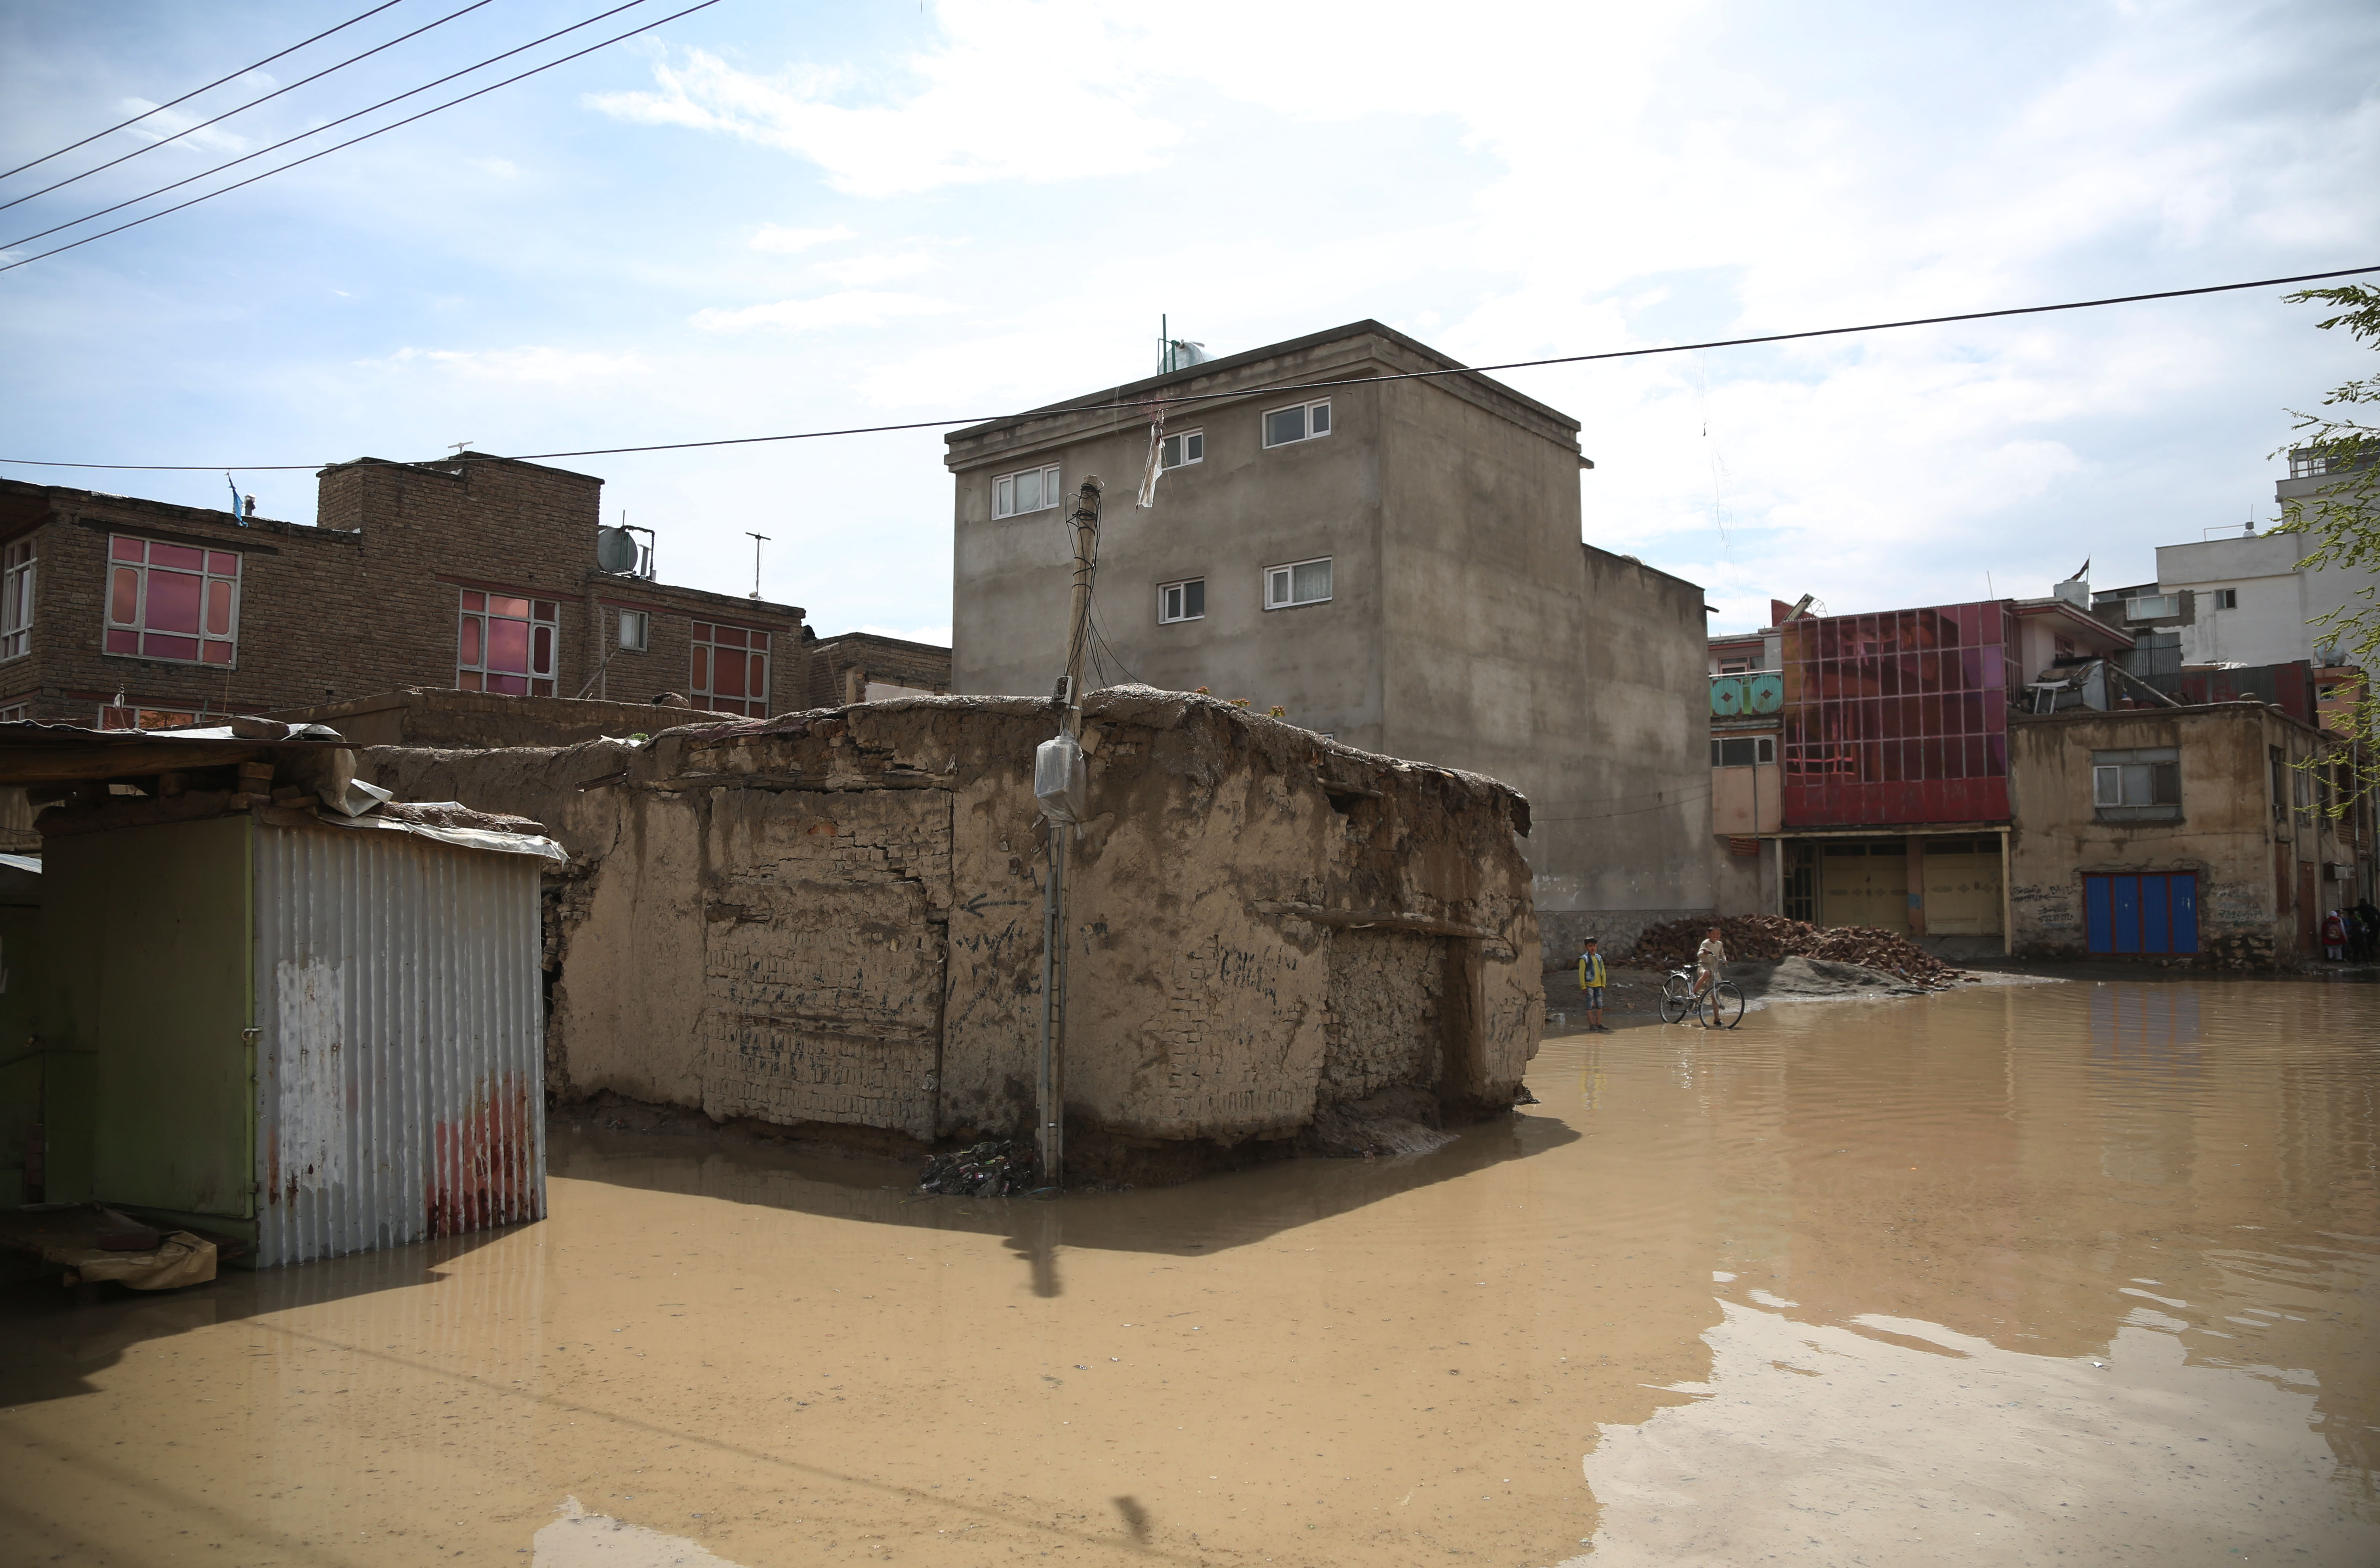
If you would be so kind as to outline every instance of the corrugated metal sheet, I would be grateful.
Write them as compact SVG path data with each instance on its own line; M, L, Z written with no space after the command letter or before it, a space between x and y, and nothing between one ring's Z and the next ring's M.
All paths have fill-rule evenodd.
M334 833L259 827L256 844L258 1263L265 1267L406 1244L543 1216L544 1198L539 859L459 849L402 833Z

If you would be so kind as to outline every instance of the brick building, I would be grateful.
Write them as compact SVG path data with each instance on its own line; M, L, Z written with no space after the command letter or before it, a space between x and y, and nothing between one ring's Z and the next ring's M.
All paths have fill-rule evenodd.
M532 697L606 697L638 701L677 692L696 708L759 717L808 706L811 681L800 607L663 584L636 571L606 572L596 564L601 480L557 468L475 454L420 464L363 458L322 469L315 527L65 487L0 480L0 719L155 727L219 714L313 706L413 686Z
M817 708L836 707L898 697L949 693L952 688L952 650L870 633L855 632L830 638L814 638L808 642L810 673L807 706Z

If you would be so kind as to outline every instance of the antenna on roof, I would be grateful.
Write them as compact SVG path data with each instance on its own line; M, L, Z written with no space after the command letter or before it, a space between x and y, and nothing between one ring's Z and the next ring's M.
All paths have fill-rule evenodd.
M464 454L465 450L473 444L473 440L467 439L455 444L449 444L451 451L455 452L458 456Z

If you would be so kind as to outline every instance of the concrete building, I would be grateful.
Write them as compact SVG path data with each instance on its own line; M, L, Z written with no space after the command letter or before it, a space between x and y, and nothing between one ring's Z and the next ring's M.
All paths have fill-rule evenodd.
M1028 1135L1035 1110L1047 832L1030 784L1033 751L1057 723L1049 699L917 698L555 749L372 749L362 762L383 786L535 811L573 858L549 893L549 1093L565 1104L612 1096L881 1151L913 1153L940 1139ZM1293 1147L1360 1153L1382 1129L1508 1112L1544 1022L1537 937L1515 833L1527 828L1527 804L1495 780L1371 756L1196 695L1130 687L1097 693L1085 704L1090 817L1066 858L1070 993L1063 1076L1069 1170L1087 1178L1160 1181Z
M316 527L64 487L0 480L0 718L146 728L343 700L411 686L537 698L686 696L697 709L754 716L807 706L808 678L799 607L662 584L632 549L616 572L598 565L601 480L556 468L477 454L418 464L362 458L322 469Z
M2322 666L2344 662L2333 654L2336 637L2314 623L2341 608L2367 608L2364 591L2380 585L2380 574L2365 568L2329 566L2307 571L2298 565L2313 546L2304 534L2267 532L2158 547L2156 598L2138 601L2142 608L2170 609L2179 634L2181 665L2230 664L2256 666L2304 661ZM2283 501L2304 500L2335 480L2313 476L2279 483Z
M1045 695L1062 673L1072 547L1059 503L1093 474L1106 482L1090 664L1096 685L1134 680L1284 710L1290 722L1361 749L1488 773L1528 796L1535 825L1527 846L1548 955L1566 953L1589 930L1622 946L1648 922L1710 907L1708 773L1702 721L1705 606L1697 586L1582 542L1577 421L1369 320L1164 374L951 434L946 461L955 478L953 690ZM1134 503L1154 445L1162 466L1150 509Z
M819 708L841 706L907 696L949 694L952 689L951 649L874 634L855 632L830 638L811 638L805 643L810 670L807 706Z

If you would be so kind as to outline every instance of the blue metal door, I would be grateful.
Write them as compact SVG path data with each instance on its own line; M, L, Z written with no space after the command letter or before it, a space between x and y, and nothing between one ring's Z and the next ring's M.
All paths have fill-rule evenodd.
M2132 876L2116 876L2109 879L2113 907L2114 952L2120 954L2138 954L2141 950L2140 910L2140 879Z
M2142 950L2145 953L2170 953L2168 909L2168 877L2162 875L2145 875L2140 878L2140 905L2142 916Z
M2193 954L2199 951L2195 873L2176 873L2171 876L2171 951L2176 954Z
M2086 875L2084 879L2086 945L2090 953L2100 954L2113 952L2110 879L2103 875Z

